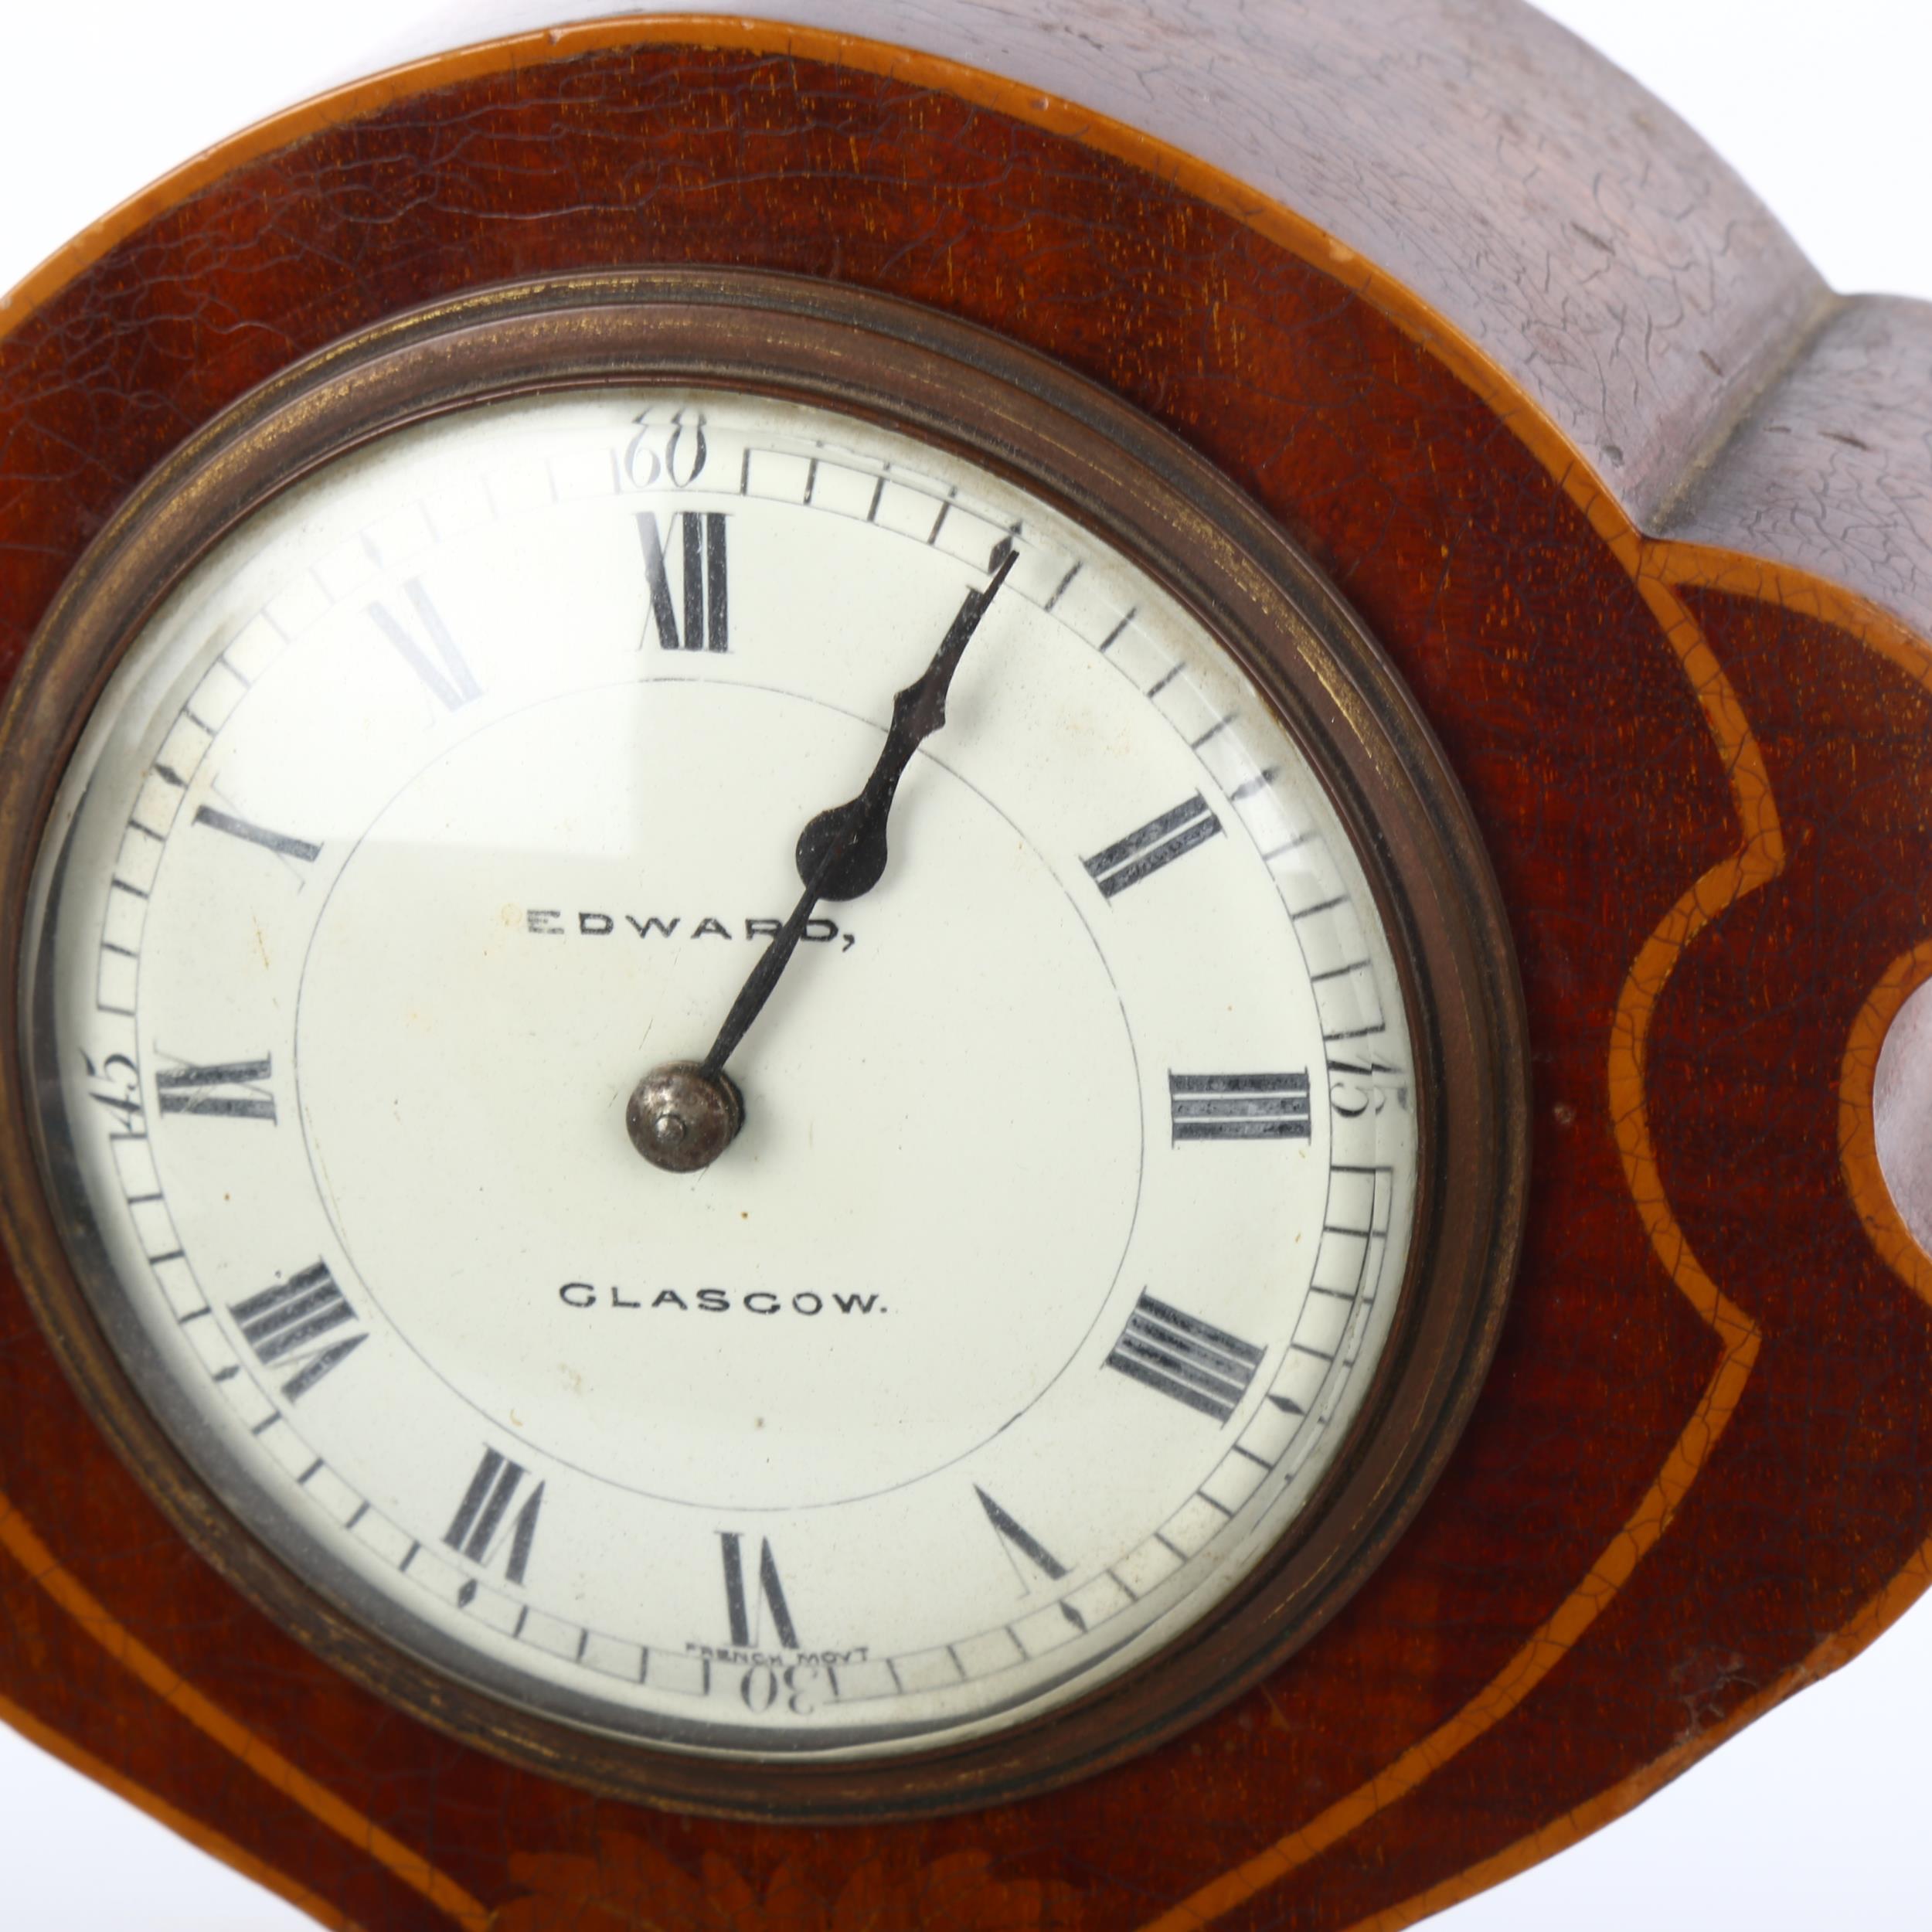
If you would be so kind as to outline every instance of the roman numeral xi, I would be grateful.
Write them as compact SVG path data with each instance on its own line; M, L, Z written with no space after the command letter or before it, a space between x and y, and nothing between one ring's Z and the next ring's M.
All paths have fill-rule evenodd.
M1104 1366L1224 1424L1234 1413L1264 1358L1264 1350L1144 1293Z
M1291 1073L1232 1074L1168 1074L1172 1141L1308 1139L1311 1135L1309 1080L1306 1070Z
M369 617L431 696L447 710L456 711L481 696L481 688L445 622L420 580L411 580L403 587L415 621L412 626L380 603L372 603L367 607Z
M670 524L681 527L682 569L682 624L678 603L673 597L664 532L655 512L645 512L637 515L649 593L651 620L662 649L722 652L729 649L726 515L716 512L675 512Z

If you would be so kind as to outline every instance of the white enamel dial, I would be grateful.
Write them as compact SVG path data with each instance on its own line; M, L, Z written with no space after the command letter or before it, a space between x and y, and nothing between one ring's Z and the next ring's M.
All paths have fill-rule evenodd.
M1308 760L1221 647L1135 563L1022 489L947 453L818 410L725 393L616 390L492 405L393 434L323 470L231 533L143 629L94 715L47 834L26 942L46 1066L43 1131L169 1427L250 1525L315 1586L416 1655L541 1711L678 1747L775 1754L889 1752L985 1732L1083 1694L1171 1642L1239 1583L1304 1509L1366 1393L1403 1284L1417 1189L1410 1033L1389 940L1359 859ZM825 905L730 1066L746 1102L740 1138L699 1173L648 1165L625 1132L626 1100L650 1066L704 1053L752 964L798 899L800 829L865 781L893 713L1009 532L1018 550L893 806L886 873L866 897Z

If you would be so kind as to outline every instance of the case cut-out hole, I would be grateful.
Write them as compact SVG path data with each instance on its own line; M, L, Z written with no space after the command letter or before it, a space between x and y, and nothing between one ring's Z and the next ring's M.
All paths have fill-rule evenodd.
M1883 1043L1876 1066L1873 1094L1874 1129L1878 1166L1898 1212L1920 1247L1932 1254L1932 980L1912 993L1896 1013Z

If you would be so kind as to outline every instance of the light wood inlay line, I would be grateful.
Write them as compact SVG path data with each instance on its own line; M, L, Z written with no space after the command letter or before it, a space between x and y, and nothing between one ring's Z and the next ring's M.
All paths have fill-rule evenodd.
M1660 579L1638 576L1638 585L1690 682L1728 777L1743 837L1741 848L1705 872L1679 900L1640 949L1626 976L1611 1029L1607 1084L1611 1121L1631 1199L1659 1263L1716 1339L1720 1353L1701 1399L1638 1506L1583 1577L1477 1696L1363 1784L1141 1928L1141 1932L1198 1932L1310 1862L1413 1791L1516 1709L1575 1646L1664 1536L1740 1402L1762 1342L1760 1328L1707 1275L1679 1225L1662 1186L1649 1124L1645 1078L1649 1030L1658 999L1686 947L1742 897L1775 878L1785 863L1784 840L1764 760L1734 689L1688 610ZM1614 548L1634 570L1644 554L1641 541L1626 525ZM1411 1900L1367 1923L1407 1923ZM1605 498L1597 514L1617 515Z
M274 1749L187 1682L161 1657L136 1638L59 1560L11 1502L0 1494L0 1543L32 1579L97 1643L148 1689L256 1775L360 1851L365 1852L468 1932L488 1932L492 1914L479 1900ZM247 1853L199 1828L189 1835L217 1856L287 1895L292 1880L263 1877L267 1868ZM319 1914L325 1923L346 1924L326 1907Z

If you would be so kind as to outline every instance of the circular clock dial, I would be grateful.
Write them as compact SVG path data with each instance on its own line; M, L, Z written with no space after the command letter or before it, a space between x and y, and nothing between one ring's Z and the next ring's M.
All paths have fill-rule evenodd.
M957 455L825 410L720 389L641 387L499 402L389 434L253 514L194 569L128 650L71 765L43 845L27 937L43 1138L72 1227L139 1384L249 1526L326 1596L415 1655L542 1712L678 1747L859 1757L968 1737L1080 1696L1152 1655L1233 1590L1309 1503L1369 1389L1401 1301L1418 1196L1413 1032L1388 929L1349 834L1309 760L1223 648L1144 568L1031 492ZM626 1113L641 1076L707 1055L754 967L790 951L726 1065L743 1128L688 1172L641 1158ZM865 786L942 646L950 683L878 822L889 854L876 886L801 902L801 831Z

